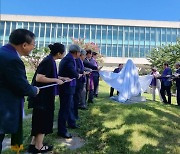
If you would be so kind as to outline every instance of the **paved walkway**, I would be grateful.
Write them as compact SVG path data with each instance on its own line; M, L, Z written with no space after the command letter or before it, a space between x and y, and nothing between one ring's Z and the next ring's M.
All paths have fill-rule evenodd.
M77 134L73 134L73 135L72 139L67 139L61 138L57 139L57 142L60 143L61 146L65 146L70 149L73 150L78 149L76 148L81 148L85 143L85 141L79 137L78 136ZM10 138L6 138L3 140L2 149L3 150L5 150L10 148L11 140ZM25 119L31 118L32 116L33 115L29 115L25 116ZM54 122L53 128L57 128L57 122Z

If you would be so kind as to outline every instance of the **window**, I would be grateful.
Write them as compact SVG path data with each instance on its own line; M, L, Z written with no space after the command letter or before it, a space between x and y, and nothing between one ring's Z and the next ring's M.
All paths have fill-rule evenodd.
M113 45L112 48L112 57L117 57L117 45Z
M90 39L90 25L86 25L85 36L85 38L88 42Z
M40 37L44 37L45 29L45 25L46 24L42 23L41 24Z
M134 50L133 46L129 46L129 57L133 57L133 50Z
M73 25L71 23L69 26L69 31L68 36L71 38L73 38Z
M171 29L169 28L167 28L167 33L166 31L167 35L167 42L171 42Z
M111 44L108 44L107 47L107 55L105 56L111 57Z
M39 26L40 24L39 23L35 23L35 32L34 32L36 37L39 37Z
M10 22L6 22L6 30L5 35L8 36L9 36L10 32Z
M84 38L85 25L80 25L80 38Z
M118 45L118 57L122 57L122 45Z
M125 45L124 48L125 57L128 57L129 53L128 55L128 47L129 46Z
M105 56L106 54L106 46L107 45L103 44L101 46L101 54Z

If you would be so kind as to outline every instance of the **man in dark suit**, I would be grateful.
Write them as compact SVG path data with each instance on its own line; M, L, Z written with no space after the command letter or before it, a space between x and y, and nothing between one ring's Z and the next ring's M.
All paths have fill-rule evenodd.
M175 65L176 69L177 69L175 74L175 78L177 91L177 105L180 106L180 62L177 62Z
M119 64L117 69L116 67L113 72L114 73L119 73L123 67L123 64ZM113 96L114 90L114 88L112 86L110 89L110 97ZM117 92L117 96L119 94L118 90Z
M169 79L169 78L172 74L172 70L168 67L168 63L164 63L164 70L161 77L161 87L160 91L161 95L162 98L164 103L167 104L171 104L171 89L172 83ZM168 96L168 102L165 95L165 90Z
M35 35L31 32L27 30L23 29L15 29L10 35L9 40L9 44L5 45L0 48L0 152L1 154L2 146L2 142L4 138L5 134L15 134L19 130L22 124L20 123L22 119L22 112L23 108L22 106L24 96L32 96L32 97L37 95L39 91L39 89L30 85L27 80L26 75L25 67L23 62L20 58L20 56L27 56L30 52L35 46Z
M80 47L77 45L71 45L69 48L69 52L61 61L59 65L59 71L58 75L61 77L67 77L73 80L71 82L67 82L60 86L60 94L59 92L60 100L60 108L58 118L58 136L60 136L66 138L70 138L72 137L70 133L68 133L66 127L66 123L68 123L68 126L71 128L77 128L77 127L74 114L73 112L74 110L74 105L73 96L75 92L76 84L76 79L80 78L82 75L83 74L79 74L76 69L77 66L76 65L75 59L80 57Z

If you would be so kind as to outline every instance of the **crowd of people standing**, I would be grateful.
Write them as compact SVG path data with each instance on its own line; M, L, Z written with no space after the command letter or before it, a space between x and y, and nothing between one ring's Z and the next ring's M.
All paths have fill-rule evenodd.
M53 132L53 126L55 103L55 96L59 94L60 106L58 117L58 130L57 135L64 138L72 138L72 135L68 132L68 128L77 129L80 127L76 123L79 118L78 110L81 109L86 110L88 103L94 103L94 97L98 97L99 75L99 71L102 67L98 67L97 57L97 53L90 50L82 50L79 46L74 44L70 45L67 55L64 57L66 49L64 45L60 43L49 44L50 54L41 61L33 77L31 86L27 81L24 63L23 62L20 57L29 55L29 54L35 47L35 35L28 30L22 29L15 29L10 35L8 44L0 48L0 154L2 149L2 144L5 134L12 134L12 142L13 140L13 136L17 137L17 133L22 132L22 116L24 96L28 96L29 108L33 108L32 115L32 126L31 133L32 139L28 149L29 153L43 153L53 150L53 145L43 144L44 136ZM157 74L155 68L152 74L156 78L153 82L155 88L157 84L156 79L159 77L161 80L161 87L160 92L162 99L165 104L171 104L171 92L170 92L172 81L168 79L173 73L166 62L164 65L164 70L160 78ZM177 102L180 106L180 77L175 75L177 91ZM177 69L176 74L180 74L180 62L175 65ZM114 70L115 73L119 73L124 65L120 64L118 69ZM62 59L57 70L57 68L55 60ZM111 88L110 96L113 96L113 88ZM168 100L166 100L165 93L166 92L168 96Z

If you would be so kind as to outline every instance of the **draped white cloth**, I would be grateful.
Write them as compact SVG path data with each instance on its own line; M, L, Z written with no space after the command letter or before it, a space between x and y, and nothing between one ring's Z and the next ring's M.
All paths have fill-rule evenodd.
M136 67L131 59L129 59L123 68L119 73L115 73L106 71L101 71L99 72L102 79L109 85L115 89L119 91L118 101L120 102L124 102L134 96L137 96L142 93L147 89L151 82L153 77L152 75L148 75L140 76L139 78L137 66Z

